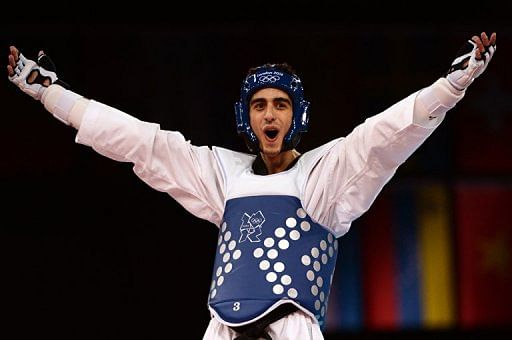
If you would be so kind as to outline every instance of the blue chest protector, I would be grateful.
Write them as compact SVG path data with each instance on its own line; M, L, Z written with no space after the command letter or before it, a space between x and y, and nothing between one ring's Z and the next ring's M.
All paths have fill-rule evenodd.
M307 168L300 161L294 169L277 175L261 176L253 175L248 167L240 166L245 163L238 159L233 167L224 165L224 170L233 176L227 187L228 197L225 206L223 221L220 227L209 297L210 311L226 324L233 326L245 325L254 321L268 313L281 304L291 302L316 319L323 330L325 323L325 318L330 287L332 282L337 256L338 242L331 232L311 219L303 208L299 196L300 189L297 184L302 183L300 171ZM263 192L263 195L257 195L256 192Z

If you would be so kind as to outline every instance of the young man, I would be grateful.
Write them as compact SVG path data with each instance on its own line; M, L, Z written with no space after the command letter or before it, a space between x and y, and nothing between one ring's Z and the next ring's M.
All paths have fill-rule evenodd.
M369 118L345 137L336 139L301 155L295 149L303 133L307 131L309 102L305 99L302 82L288 64L267 64L251 69L242 84L240 98L235 107L238 133L243 137L251 153L241 153L218 147L194 147L178 132L161 130L157 124L141 121L118 110L70 91L56 76L52 62L41 52L37 63L24 57L14 46L9 49L8 78L23 91L43 103L46 109L62 122L78 129L76 140L115 160L134 163L134 173L152 187L169 194L195 216L209 221L220 227L208 303L212 317L203 339L322 339L330 287L334 273L338 247L337 239L347 232L352 222L368 210L378 194L400 166L440 124L446 114L465 94L467 88L486 68L496 49L496 34L482 33L468 41L467 48L454 61L446 74L431 85L413 93L379 114Z

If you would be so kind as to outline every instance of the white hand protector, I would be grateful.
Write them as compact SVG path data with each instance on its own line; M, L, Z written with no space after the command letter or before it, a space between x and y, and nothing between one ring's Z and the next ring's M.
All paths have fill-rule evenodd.
M49 71L42 67L32 60L25 58L21 53L14 69L14 74L8 77L10 81L17 85L20 89L35 99L40 100L47 87L57 81L57 77L55 72ZM46 85L45 83L50 83Z
M468 41L459 52L457 58L452 63L450 68L445 76L452 86L461 91L466 89L474 80L476 78L482 74L488 65L496 49L496 45L491 45L487 46L484 53L481 53L481 59L476 59L477 44L471 40Z

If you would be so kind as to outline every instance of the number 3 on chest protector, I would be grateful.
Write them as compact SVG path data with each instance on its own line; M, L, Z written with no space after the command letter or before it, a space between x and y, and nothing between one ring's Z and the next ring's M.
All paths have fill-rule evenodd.
M240 309L240 302L234 302L233 307L233 311L239 311Z

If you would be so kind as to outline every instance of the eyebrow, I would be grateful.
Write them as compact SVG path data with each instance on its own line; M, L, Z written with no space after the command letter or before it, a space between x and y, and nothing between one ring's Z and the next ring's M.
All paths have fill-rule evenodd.
M276 97L271 100L274 102L284 102L289 104L290 105L291 105L291 101L287 98L283 97ZM255 98L250 101L250 106L251 106L255 103L262 103L266 102L266 99L264 98Z

